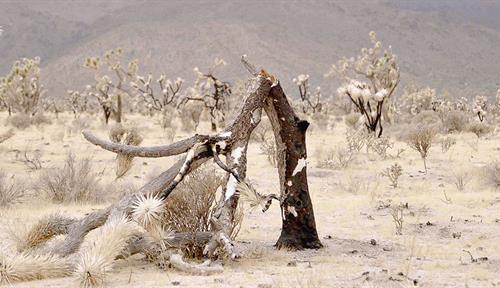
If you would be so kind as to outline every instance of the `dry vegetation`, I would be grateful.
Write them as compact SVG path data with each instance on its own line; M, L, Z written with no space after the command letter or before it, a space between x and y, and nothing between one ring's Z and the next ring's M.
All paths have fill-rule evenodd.
M50 102L51 112L43 114L38 110L45 92L39 81L38 59L22 59L0 83L3 110L0 115L8 130L0 135L0 151L3 159L0 176L0 213L2 220L0 263L0 283L23 287L21 281L36 280L32 286L132 287L179 285L194 287L202 285L232 287L494 287L500 285L499 216L500 163L498 159L500 92L492 99L478 95L470 104L464 99L448 99L431 88L406 87L396 98L400 75L396 57L370 33L373 47L363 49L358 58L344 58L330 71L343 82L336 97L325 97L320 88L311 91L308 75L300 74L294 81L301 96L292 104L313 127L308 134L309 157L301 163L307 168L318 228L324 247L318 250L296 251L277 251L272 247L279 233L282 215L302 212L280 210L278 206L269 206L273 200L279 201L276 169L280 152L266 117L252 135L249 150L247 178L253 179L255 189L249 186L237 209L226 240L221 232L223 245L242 247L242 259L236 263L223 256L228 247L223 247L206 259L206 239L218 224L213 217L224 204L218 201L223 185L239 174L228 175L211 162L182 178L167 200L148 194L135 199L128 215L115 215L85 237L75 254L65 257L43 253L58 245L75 217L86 215L135 190L172 163L171 159L136 159L118 151L116 157L83 140L80 131L90 129L109 136L112 144L124 144L128 147L161 145L187 138L195 133L215 133L225 127L231 115L238 115L231 83L218 79L216 68L227 65L219 58L205 74L196 68L197 81L190 87L183 79L169 80L164 76L139 76L139 61L123 62L121 49L111 50L102 57L88 58L84 64L95 74L95 82L81 92L69 91L64 103ZM142 244L152 248L141 255L133 255L133 246ZM179 234L186 236L180 246L172 244ZM70 284L58 278L70 275L76 280ZM18 95L11 92L19 88L26 93ZM420 170L419 158L423 160L424 172ZM37 147L22 150L28 143ZM32 82L25 84L28 73ZM305 278L305 271L315 271Z

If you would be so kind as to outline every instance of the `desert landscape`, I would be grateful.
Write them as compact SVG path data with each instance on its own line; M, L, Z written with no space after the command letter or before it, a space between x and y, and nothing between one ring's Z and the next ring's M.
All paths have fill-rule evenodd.
M499 60L500 28L496 12L500 10L498 1L456 1L337 1L265 1L256 3L212 1L90 1L67 1L67 9L60 8L63 1L2 2L0 25L0 286L12 287L500 287L500 64ZM292 23L296 16L312 20L305 24ZM17 21L16 15L28 16L34 23ZM219 21L226 8L235 13ZM162 49L167 38L170 45L168 51ZM350 34L361 26L359 36ZM347 43L334 46L339 39Z

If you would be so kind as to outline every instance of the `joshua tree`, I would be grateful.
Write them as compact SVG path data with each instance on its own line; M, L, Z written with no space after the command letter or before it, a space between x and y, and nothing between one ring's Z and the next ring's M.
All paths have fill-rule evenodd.
M0 98L2 103L8 109L9 113L13 112L20 112L32 116L36 114L39 100L45 91L42 84L40 84L40 59L37 57L33 59L24 58L14 63L10 73L6 76L0 79Z
M172 144L153 147L141 147L110 142L98 138L86 131L83 136L92 143L117 154L132 157L166 157L185 154L177 163L133 194L129 194L107 208L95 211L80 219L66 218L60 215L43 219L35 228L36 233L31 235L43 235L43 239L39 237L31 237L27 244L36 247L57 234L66 234L66 239L48 248L42 256L67 262L66 270L74 269L72 260L88 232L98 228L100 233L116 226L116 219L125 216L125 224L128 218L137 219L137 223L144 227L145 231L135 231L120 238L118 253L121 258L136 253L144 253L152 257L167 250L165 256L174 267L192 272L204 272L215 267L210 267L205 264L195 265L183 262L182 257L174 252L189 240L206 243L204 254L211 258L218 248L233 259L239 255L230 236L230 229L242 187L248 187L246 173L248 143L252 132L260 122L262 110L266 112L272 124L278 150L278 166L281 196L271 195L265 196L253 191L254 198L261 202L266 210L273 199L279 199L283 224L281 235L276 244L278 248L302 249L307 248L318 248L322 246L317 235L312 204L308 193L307 174L307 154L305 137L308 122L299 119L290 106L278 80L263 70L258 72L244 60L244 62L253 75L242 110L232 124L219 133L208 135L196 135ZM188 236L176 234L153 241L149 231L150 224L158 220L168 196L185 177L210 159L227 172L220 201L212 217L211 226L212 232ZM221 155L226 157L225 163L220 159Z
M153 77L150 73L148 77L136 76L136 82L131 82L130 84L133 89L135 89L138 94L139 102L145 105L150 110L154 110L162 113L168 105L176 106L179 94L184 80L178 77L175 81L172 81L163 74L155 81L158 85L156 90L153 81Z
M473 113L477 115L480 122L483 122L485 117L487 114L487 98L488 97L484 96L477 95L474 100L474 105L472 109Z
M348 97L362 116L366 127L371 132L376 133L379 138L382 134L382 115L386 113L387 107L389 104L388 100L392 95L400 80L400 74L396 56L392 53L390 45L388 49L382 50L382 43L377 40L375 32L371 31L369 35L373 46L372 48L363 48L357 58L344 58L340 60L337 65L333 65L327 76L332 75L340 78L342 85L337 91L339 95Z
M209 111L211 122L211 127L212 131L217 131L217 123L221 123L224 125L226 114L228 109L226 99L232 94L230 83L219 80L214 73L216 68L227 64L224 60L216 58L213 65L209 70L208 73L204 73L200 72L199 68L195 66L194 71L197 75L197 79L194 86L188 89L188 92L181 102L182 105L190 101L200 101L204 103L205 108Z
M78 91L69 90L67 91L68 95L66 101L67 101L67 105L70 109L76 119L81 113L87 111L88 101L88 97L85 93L81 93Z
M301 74L292 80L299 88L300 98L302 102L302 112L305 113L312 112L313 114L317 112L321 112L323 107L323 103L321 101L321 90L320 86L317 86L314 95L314 99L312 99L311 94L309 80L309 74Z
M102 109L106 125L109 121L109 118L113 115L119 124L122 119L122 106L123 97L131 94L130 88L128 83L136 74L138 69L138 65L136 60L129 62L125 68L122 62L122 57L123 51L120 47L106 52L103 58L95 57L91 57L86 59L84 66L92 70L94 74L95 83L87 87L87 95L95 98L98 102ZM110 76L104 73L105 68L114 73Z

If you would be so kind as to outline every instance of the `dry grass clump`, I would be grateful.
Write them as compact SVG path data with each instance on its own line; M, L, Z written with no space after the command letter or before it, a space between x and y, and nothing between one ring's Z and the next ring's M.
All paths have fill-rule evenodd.
M441 140L441 149L443 153L445 153L449 151L451 147L455 145L456 144L456 140L452 137L448 136Z
M142 136L140 136L138 131L136 127L126 128L120 124L116 124L110 129L109 133L109 137L112 142L121 144L128 145L138 146L143 140ZM131 169L133 161L133 157L128 155L120 154L116 154L116 169L115 173L117 178L121 178Z
M33 116L31 116L27 114L22 113L18 113L14 115L13 115L8 118L7 117L6 124L7 124L18 129L23 130L31 126L32 125L39 126L45 124L50 124L53 122L48 117L41 113L38 113Z
M2 143L9 139L15 135L15 133L13 129L9 129L9 130L2 134L0 134L0 143Z
M214 170L206 168L199 168L189 174L177 188L171 194L166 202L162 223L164 224L167 229L176 232L185 232L190 233L211 231L211 219L219 203L216 200L216 191L223 183L223 178L217 175ZM199 258L203 256L203 246L200 246L193 242L188 244L183 248L183 252L186 257L195 258ZM241 212L238 212L233 222L233 226L230 238L234 238L239 230L242 218Z
M343 169L347 167L351 163L354 158L354 153L347 148L343 147L336 147L338 148L330 149L325 151L321 148L317 150L318 164L318 168L335 169Z
M479 138L492 132L494 129L493 127L483 122L473 122L469 124L467 130L473 133Z
M104 225L99 228L84 241L78 253L78 258L74 274L78 278L81 287L100 287L104 285L106 276L113 268L115 260L124 250L132 236L139 232L138 226L131 222L123 215L115 215L109 219Z
M57 168L49 170L42 174L38 181L37 190L45 194L52 201L60 203L83 202L97 202L101 196L101 190L98 177L100 175L94 171L92 164L91 158L83 158L78 160L73 153L69 152L67 156L63 168Z
M181 123L181 129L186 132L192 132L196 131L198 126L199 126L200 121L202 112L203 112L203 105L199 104L188 104L183 107L183 109L178 110Z
M494 160L485 167L486 176L488 180L492 185L496 187L500 187L500 160L496 159L498 160Z
M460 167L458 168L453 170L452 173L452 179L454 184L459 191L463 191L468 183L471 181L472 177L471 175L471 171L465 167Z
M15 204L21 201L26 194L26 190L25 186L16 181L13 176L9 178L6 173L0 170L0 207L7 207L11 205Z
M352 129L357 129L357 128L360 124L360 117L358 113L351 113L347 115L346 115L344 119L346 126Z
M467 130L469 119L465 113L458 111L449 111L442 119L444 131L449 133L452 132L463 132Z

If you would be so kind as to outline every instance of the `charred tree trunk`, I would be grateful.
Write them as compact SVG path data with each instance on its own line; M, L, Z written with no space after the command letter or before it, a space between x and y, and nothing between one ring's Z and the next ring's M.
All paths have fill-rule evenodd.
M309 125L307 121L299 119L288 102L286 97L279 83L272 87L266 101L265 110L271 122L273 129L276 142L281 195L282 225L282 229L281 234L276 244L277 248L299 249L310 248L317 249L323 247L318 237L312 204L309 193L307 178L307 166L306 131Z

